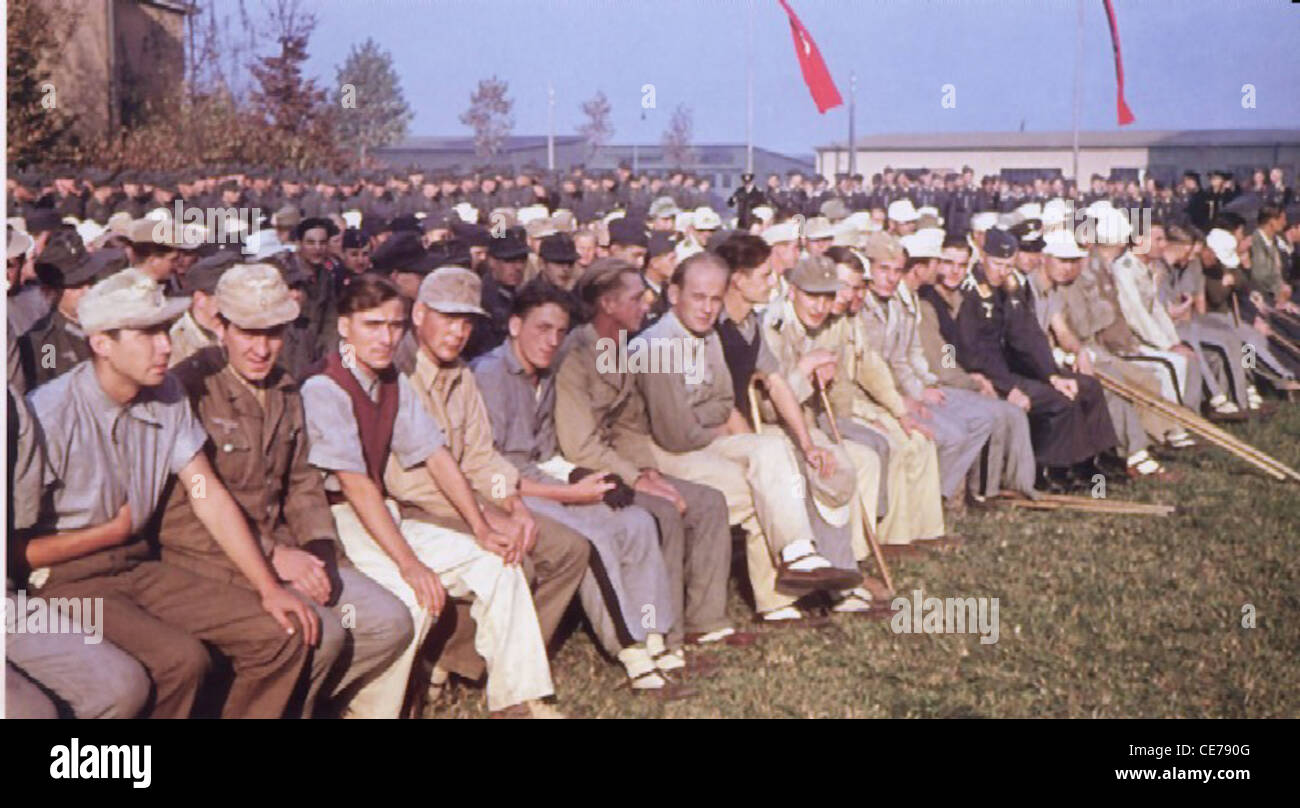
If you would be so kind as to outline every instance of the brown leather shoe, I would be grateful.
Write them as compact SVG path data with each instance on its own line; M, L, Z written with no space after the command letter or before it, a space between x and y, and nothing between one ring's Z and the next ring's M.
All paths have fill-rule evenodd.
M861 583L861 573L856 570L852 570L829 567L805 571L790 569L789 563L783 562L778 566L776 584L779 590L799 592L809 592L815 590L840 590L853 588Z
M747 647L756 643L760 637L757 633L740 631L736 630L719 640L711 641L707 643L701 643L700 638L706 635L697 632L685 634L685 644L695 646L725 645L733 647Z

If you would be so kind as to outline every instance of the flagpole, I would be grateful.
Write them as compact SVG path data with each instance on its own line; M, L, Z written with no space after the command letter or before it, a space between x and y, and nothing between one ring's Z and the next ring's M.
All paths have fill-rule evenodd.
M553 85L548 81L547 95L548 93L548 119L547 152L548 171L554 172L555 168L554 137L554 111L555 95Z
M850 175L856 174L855 122L856 71L851 71L850 86L850 96L848 108L849 115L848 140L849 153L848 158L848 171Z
M1076 0L1077 14L1075 58L1074 68L1075 72L1073 107L1073 175L1077 191L1081 193L1084 188L1079 175L1079 154L1082 66L1084 18L1084 0Z
M753 173L753 110L754 106L753 91L753 59L752 55L753 45L753 0L749 0L747 4L746 68L746 173Z

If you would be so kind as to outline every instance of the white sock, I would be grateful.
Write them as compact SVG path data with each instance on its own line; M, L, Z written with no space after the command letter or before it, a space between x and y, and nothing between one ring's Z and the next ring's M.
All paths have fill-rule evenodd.
M831 567L830 562L816 552L811 542L807 540L801 540L792 543L783 548L781 552L782 560L788 562L801 556L808 556L790 565L791 570L808 571Z

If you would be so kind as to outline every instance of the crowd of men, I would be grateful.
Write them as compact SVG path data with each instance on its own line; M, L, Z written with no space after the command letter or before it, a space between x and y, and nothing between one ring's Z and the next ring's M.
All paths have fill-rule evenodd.
M417 170L340 177L226 168L169 175L60 168L8 175L9 502L7 595L103 601L103 643L55 633L10 634L5 677L9 715L103 717L410 716L460 682L482 682L494 716L562 716L549 662L574 604L634 695L669 700L693 697L726 660L726 649L758 643L766 630L819 628L836 619L888 619L890 594L871 561L873 540L890 562L953 552L967 540L949 530L952 517L1011 494L1031 498L1136 478L1176 480L1166 463L1197 443L1180 425L1104 389L1106 375L1221 422L1268 417L1300 373L1300 311L1291 295L1300 270L1300 216L1281 170L1260 171L1239 191L1228 174L1188 175L1178 188L1092 177L1089 189L1046 176L1025 184L937 170L823 178L748 176L725 203L695 176L530 172L435 176ZM754 613L744 626L727 609L735 539Z

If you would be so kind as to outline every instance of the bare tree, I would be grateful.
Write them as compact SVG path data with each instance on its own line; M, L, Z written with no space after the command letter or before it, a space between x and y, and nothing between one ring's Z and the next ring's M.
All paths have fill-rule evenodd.
M692 146L693 134L693 110L684 104L679 104L673 111L669 124L662 137L662 145L666 162L678 168L690 166L695 160L695 154Z
M476 155L481 158L490 157L499 151L501 143L513 129L514 121L512 114L513 101L507 97L508 84L494 76L480 80L476 89L471 95L469 108L458 117L461 123L473 129Z
M588 159L594 157L603 146L608 143L614 132L611 117L611 106L603 91L598 91L594 97L580 105L580 109L587 117L587 121L577 128L578 133L583 136L587 143Z

